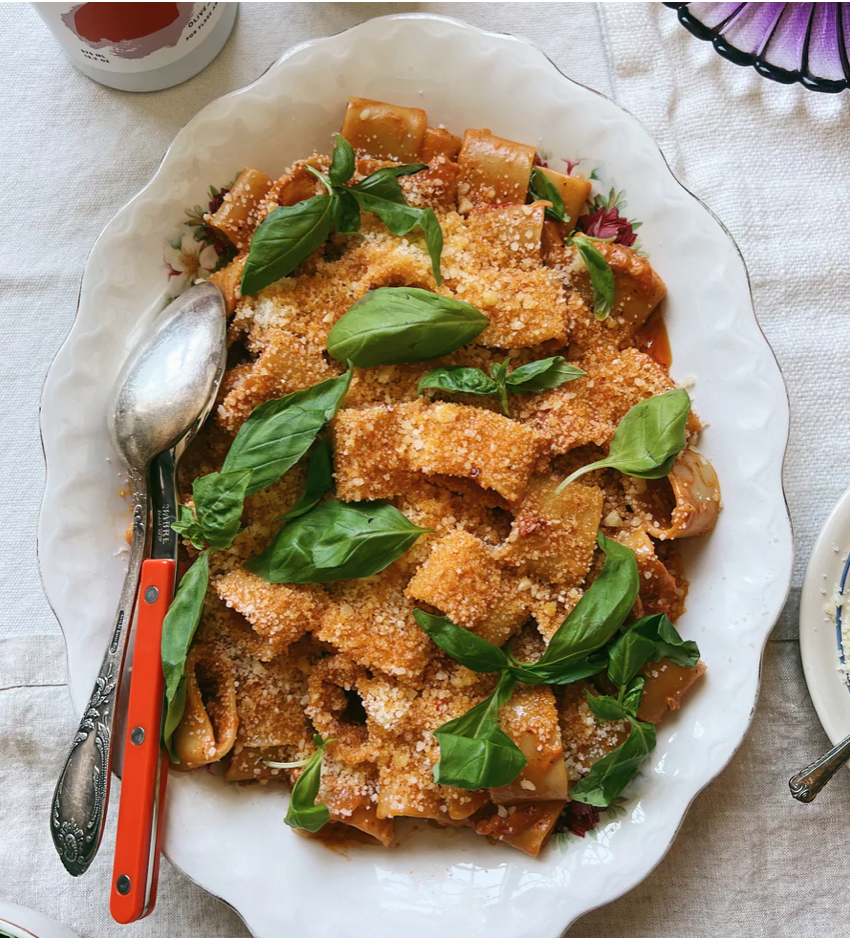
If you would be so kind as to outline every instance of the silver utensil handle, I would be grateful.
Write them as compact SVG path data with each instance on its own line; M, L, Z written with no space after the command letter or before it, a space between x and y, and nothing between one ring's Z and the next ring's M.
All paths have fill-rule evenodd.
M835 774L850 758L850 735L814 762L802 769L789 780L789 786L792 796L799 801L806 803L812 802L823 788Z
M71 875L78 876L86 871L97 853L103 830L110 784L112 753L117 699L124 657L131 625L141 566L145 549L148 519L148 501L144 478L131 476L134 506L133 532L128 565L111 636L92 694L85 710L54 792L51 808L51 835L64 867Z

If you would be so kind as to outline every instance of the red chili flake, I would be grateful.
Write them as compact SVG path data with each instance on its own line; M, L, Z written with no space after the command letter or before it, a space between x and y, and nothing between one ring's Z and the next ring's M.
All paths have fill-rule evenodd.
M571 800L565 807L558 820L557 827L558 832L568 831L583 838L587 832L594 829L600 822L600 810L594 806Z
M577 225L578 229L591 236L602 239L614 238L615 242L629 247L635 243L637 236L628 220L620 215L616 207L606 208L601 208L589 215L583 215L578 218Z

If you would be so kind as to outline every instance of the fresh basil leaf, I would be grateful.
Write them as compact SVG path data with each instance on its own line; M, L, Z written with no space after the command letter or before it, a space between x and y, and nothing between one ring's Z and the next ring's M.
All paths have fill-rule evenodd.
M642 675L637 675L629 684L623 699L623 706L628 713L636 717L642 698L647 679Z
M602 468L613 468L627 475L645 479L657 479L666 476L686 444L686 426L690 410L690 399L686 390L676 389L649 398L633 406L620 420L609 448L609 456L576 470L557 487L556 493L587 472Z
M613 697L600 695L596 696L586 690L585 694L588 706L592 713L601 721L616 721L626 719L628 715L627 711L623 703Z
M281 398L270 400L256 407L240 429L225 459L222 471L252 470L246 494L251 495L275 482L306 453L325 424L335 415L349 388L351 377L350 370L344 374L327 380L307 389L294 392Z
M203 611L204 600L209 582L209 548L201 553L183 577L163 622L161 646L162 665L165 682L166 711L163 729L163 743L168 749L173 762L180 762L173 748L173 735L181 720L185 707L186 696L185 683L185 666L189 650Z
M412 175L428 169L427 163L414 163L395 166L383 167L374 172L352 187L352 191L361 196L365 196L379 201L407 206L403 192L398 181L398 177Z
M252 236L249 253L244 266L241 282L241 291L244 296L255 294L267 286L290 274L328 239L331 228L333 197L327 194L321 194L291 206L281 206L272 210L262 221Z
M417 173L427 168L427 164L415 163L408 165L382 168L349 189L362 208L379 216L391 232L397 236L404 236L417 226L424 232L437 286L442 284L440 261L443 241L441 227L432 209L419 209L408 205L396 177Z
M642 722L629 718L631 729L629 735L624 742L593 765L588 775L577 782L570 790L570 799L602 808L608 807L615 798L619 796L628 783L633 780L642 764L655 747L656 741L655 727L651 724Z
M205 546L204 533L192 510L181 504L178 507L178 519L170 525L174 531L187 540L198 550L203 550Z
M477 337L489 325L489 319L468 303L414 287L386 287L369 291L349 308L331 329L327 341L327 350L333 358L362 368L428 360L448 354Z
M530 192L534 200L550 201L553 207L546 209L545 215L553 220L568 223L570 218L566 215L564 203L561 195L554 183L539 169L535 167L532 171L530 183Z
M216 472L197 478L192 484L196 515L204 536L214 549L224 549L230 546L240 530L244 500L252 473L248 469L226 472Z
M356 234L359 230L361 222L360 206L352 194L343 186L334 191L334 201L332 211L332 226L339 234L350 235Z
M502 672L494 692L462 716L446 723L433 732L440 745L440 760L434 768L434 778L437 784L448 785L468 790L476 790L507 785L514 781L527 764L527 760L515 743L498 726L500 708L509 700L515 685L515 677L508 672Z
M302 516L318 504L324 494L333 489L333 470L329 445L323 439L319 438L310 453L307 471L306 487L292 508L278 520L290 520Z
M289 806L284 820L288 826L314 833L321 829L330 819L329 809L323 804L315 804L320 788L324 750L327 745L335 740L323 741L321 736L317 735L313 737L317 749L307 762L292 789Z
M496 382L479 369L470 367L439 367L427 373L421 380L416 390L420 394L424 388L433 388L454 393L465 393L483 395L488 395L496 393Z
M576 379L585 376L586 372L573 365L569 364L562 356L556 356L549 358L532 362L517 368L506 377L507 389L514 393L535 393L558 387L565 383Z
M700 657L700 651L696 642L682 639L675 627L665 615L661 614L657 627L657 632L659 639L657 650L658 657L651 660L666 659L682 667L692 668L696 666Z
M508 390L507 387L507 360L501 363L494 363L491 367L491 373L496 385L496 392L502 412L505 416L509 416Z
M441 257L443 245L443 235L441 226L437 217L433 210L429 208L419 210L418 225L426 237L426 245L437 287L442 285L441 262Z
M579 238L574 241L586 265L590 277L593 294L593 310L595 318L600 321L606 320L613 306L615 295L615 285L613 273L607 261L591 241L585 238Z
M556 679L552 679L552 674L545 676L529 670L530 665L519 661L510 655L511 669L519 681L532 685L545 683L549 684L566 685L588 677L592 677L605 670L608 662L607 654L603 651L591 654L572 663L564 665L557 670Z
M640 630L634 632L634 624L613 642L609 650L609 657L608 674L611 681L618 686L628 683L653 656L656 652L656 643L651 636L644 635Z
M599 533L598 542L606 556L602 571L552 637L543 655L536 663L525 665L525 670L543 678L545 683L560 684L564 673L573 680L569 667L606 645L616 633L631 609L639 592L639 576L634 551Z
M531 670L528 665L484 639L457 625L447 618L432 615L422 610L415 609L413 615L419 625L440 648L465 667L480 673L510 671L518 681L532 685L548 683L544 677ZM608 661L607 654L603 652L593 654L563 668L558 675L558 684L565 684L598 674L605 669Z
M334 188L328 176L309 164L305 164L304 169L310 173L324 185L329 195L333 196L334 192Z
M349 142L339 134L335 134L335 143L328 175L330 181L333 186L343 186L353 176L356 164L355 151Z
M629 683L648 662L667 659L683 667L693 667L697 664L700 654L697 644L692 641L684 641L666 615L658 614L642 618L633 623L609 648L608 677L617 686Z
M321 503L302 516L288 522L263 553L245 563L246 568L271 583L322 583L373 576L405 553L420 536L431 531L414 525L400 512L391 505L380 502L347 503L335 500Z
M424 376L416 390L420 393L425 388L434 388L454 393L467 393L483 395L497 395L503 413L509 417L508 392L521 393L535 393L543 390L557 387L566 382L585 375L583 371L569 364L560 355L519 367L508 375L506 362L492 364L490 378L480 369L469 367L438 367Z
M432 615L420 609L413 609L413 615L417 623L432 639L437 645L463 666L480 673L500 672L509 668L509 662L506 654L502 649L446 618Z

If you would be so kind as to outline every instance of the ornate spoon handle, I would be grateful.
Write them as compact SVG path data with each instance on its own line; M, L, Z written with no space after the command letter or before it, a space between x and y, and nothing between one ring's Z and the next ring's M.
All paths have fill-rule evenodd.
M123 662L132 620L141 564L145 548L148 518L148 504L146 484L143 476L131 473L134 507L133 532L129 560L111 637L90 699L85 710L56 787L51 807L51 832L54 844L65 868L72 876L79 876L87 870L98 850L104 826L110 782L112 751L117 698Z
M850 759L850 735L814 762L802 769L789 780L789 786L792 796L799 801L806 803L812 802L823 788L838 770L842 766Z

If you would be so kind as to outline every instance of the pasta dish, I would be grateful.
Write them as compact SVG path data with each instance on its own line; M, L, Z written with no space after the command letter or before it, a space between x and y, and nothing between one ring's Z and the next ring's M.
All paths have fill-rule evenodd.
M570 164L557 171L531 146L471 128L461 136L430 124L424 111L354 97L327 152L296 161L278 180L248 168L212 204L202 223L221 260L211 279L223 289L231 318L229 363L215 413L180 465L182 505L175 527L182 535L188 564L164 627L163 653L168 709L164 735L176 769L218 765L224 782L282 784L292 789L285 822L308 837L340 836L390 845L397 817L467 828L536 856L554 831L586 832L629 785L655 746L656 729L705 671L697 646L676 631L689 591L676 541L710 533L721 509L719 482L709 462L693 448L701 427L686 390L673 382L660 308L666 289L640 245L619 193L601 194Z

